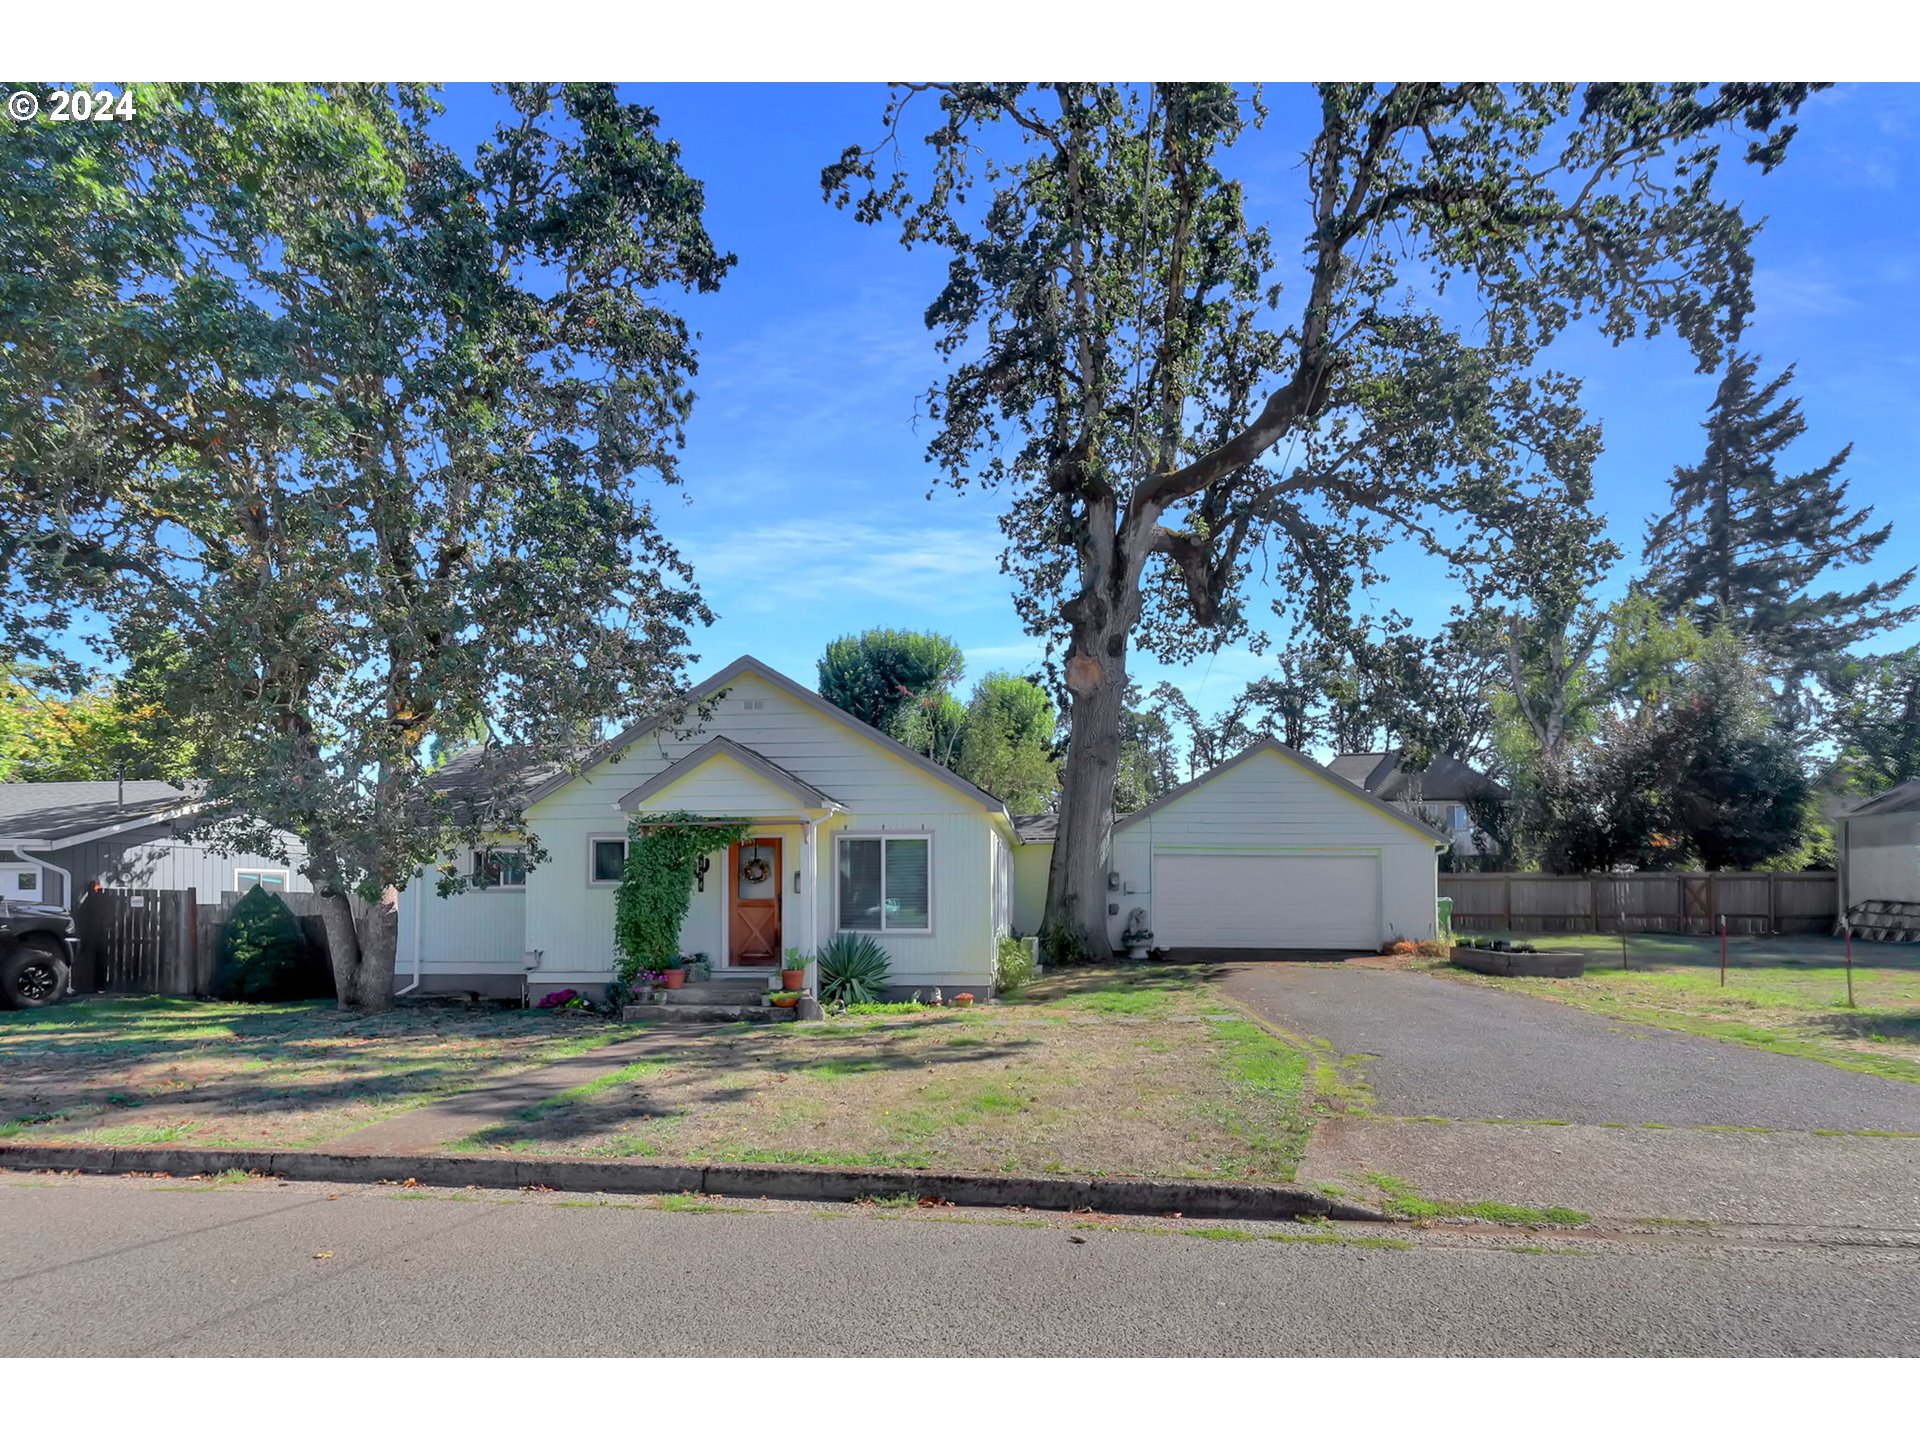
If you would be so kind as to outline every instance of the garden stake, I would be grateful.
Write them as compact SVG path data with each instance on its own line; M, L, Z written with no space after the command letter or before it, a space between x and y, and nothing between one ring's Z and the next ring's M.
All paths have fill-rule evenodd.
M1720 917L1720 934L1721 938L1720 957L1720 985L1724 988L1726 981L1727 947L1727 926L1725 914Z
M1855 1004L1852 971L1851 934L1850 924L1843 920L1843 932L1845 939L1845 948L1847 999L1848 1008L1855 1008Z

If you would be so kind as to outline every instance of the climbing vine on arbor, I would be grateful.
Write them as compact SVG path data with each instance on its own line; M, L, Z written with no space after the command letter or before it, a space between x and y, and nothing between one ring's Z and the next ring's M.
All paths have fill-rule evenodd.
M752 827L744 821L711 822L684 811L636 817L630 824L627 856L616 900L615 933L620 981L629 986L642 969L667 969L678 954L680 930L690 905L700 857L748 838Z

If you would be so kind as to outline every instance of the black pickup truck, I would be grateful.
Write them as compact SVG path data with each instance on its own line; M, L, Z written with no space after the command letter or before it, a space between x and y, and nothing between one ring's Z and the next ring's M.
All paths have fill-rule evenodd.
M66 910L50 905L0 900L0 1006L18 1009L38 1008L57 1002L67 991L78 941L74 920Z

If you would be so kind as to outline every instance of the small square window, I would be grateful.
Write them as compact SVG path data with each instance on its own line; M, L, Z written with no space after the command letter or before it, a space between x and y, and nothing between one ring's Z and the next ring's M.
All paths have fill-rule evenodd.
M617 884L623 879L628 841L619 837L595 837L590 842L590 883L597 885Z
M22 893L37 893L39 886L39 870L21 870L17 876L17 889Z
M288 874L285 870L248 868L235 870L234 887L237 892L247 892L257 885L262 889L274 892L284 892L288 887Z
M524 853L517 849L490 849L474 852L471 879L474 887L484 889L518 889L526 887L526 876Z

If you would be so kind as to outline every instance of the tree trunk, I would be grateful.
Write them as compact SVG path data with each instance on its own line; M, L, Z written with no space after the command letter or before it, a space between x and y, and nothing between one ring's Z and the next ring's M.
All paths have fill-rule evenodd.
M378 901L356 918L350 895L329 889L321 891L321 912L327 937L339 1008L364 1013L381 1012L392 1008L398 929L398 890L388 885Z
M1069 741L1061 788L1059 825L1050 863L1045 931L1079 936L1091 960L1103 962L1112 959L1107 917L1109 848L1121 744L1121 720L1127 686L1125 629L1111 626L1106 632L1076 636L1065 673L1071 702Z

